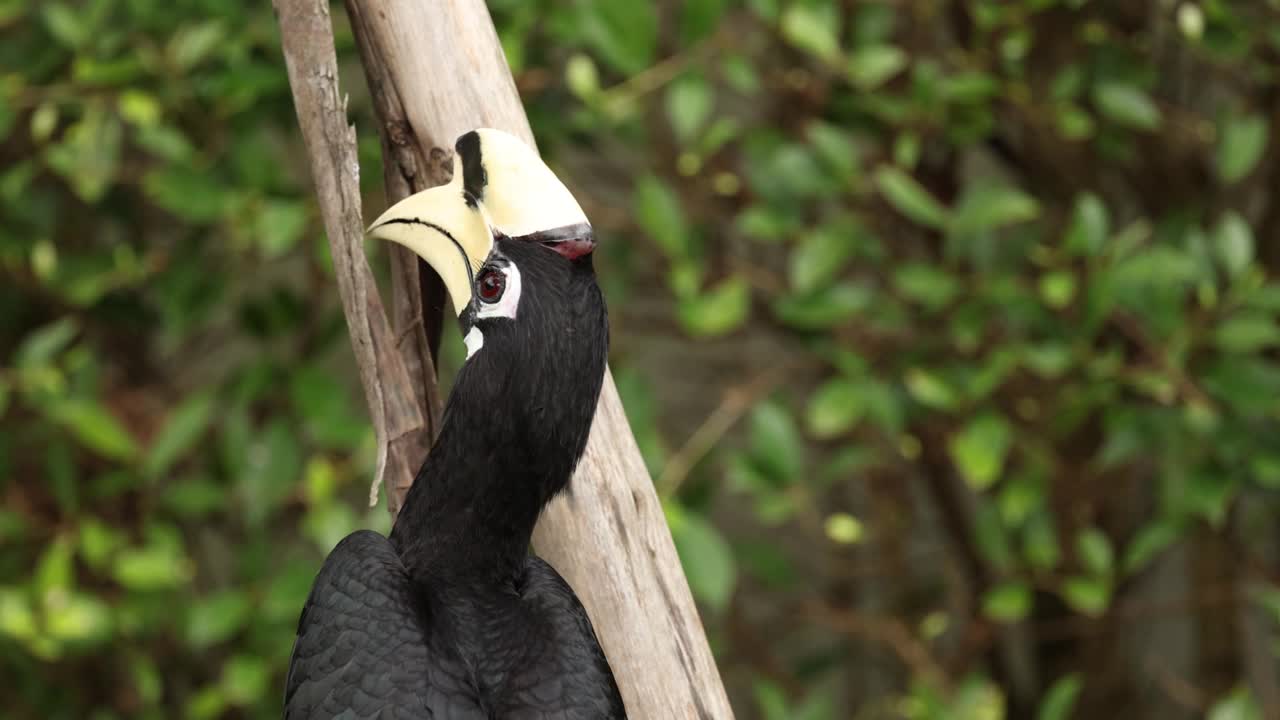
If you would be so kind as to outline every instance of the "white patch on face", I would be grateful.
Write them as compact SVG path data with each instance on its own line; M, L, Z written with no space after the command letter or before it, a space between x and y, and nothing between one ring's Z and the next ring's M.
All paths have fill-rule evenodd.
M467 350L466 358L469 360L473 355L483 347L484 341L483 333L474 324L464 338L464 343Z
M499 317L510 319L516 318L522 288L520 271L514 263L508 262L504 265L495 266L496 270L506 275L506 284L504 293L498 301L493 303L486 303L476 295L476 320Z

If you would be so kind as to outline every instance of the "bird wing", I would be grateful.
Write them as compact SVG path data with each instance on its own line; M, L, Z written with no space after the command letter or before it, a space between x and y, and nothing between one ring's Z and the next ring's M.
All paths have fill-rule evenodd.
M388 539L367 529L347 536L333 549L318 574L301 615L286 683L285 720L341 717L345 719L454 718L482 717L464 678L430 654L422 614L404 566Z
M545 635L535 644L543 649L507 687L514 706L501 716L515 720L540 720L547 717L568 720L624 720L626 713L609 664L598 642L588 615L571 588L552 566L537 557L528 557L519 590L526 607L534 616L530 624L536 634Z

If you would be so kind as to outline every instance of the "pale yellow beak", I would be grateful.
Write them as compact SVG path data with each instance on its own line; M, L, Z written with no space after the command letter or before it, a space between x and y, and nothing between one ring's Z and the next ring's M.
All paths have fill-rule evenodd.
M410 249L428 263L442 279L458 315L467 308L472 298L473 277L493 249L493 234L481 210L474 201L468 203L462 183L462 170L455 158L454 179L450 183L412 195L389 208L368 229L367 236L397 243Z

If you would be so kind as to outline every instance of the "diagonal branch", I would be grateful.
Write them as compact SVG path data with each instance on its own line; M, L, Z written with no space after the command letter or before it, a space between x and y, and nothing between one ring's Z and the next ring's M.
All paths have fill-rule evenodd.
M376 499L377 482L384 479L390 487L408 488L429 445L429 436L410 376L399 352L364 252L363 230L355 131L347 122L345 100L339 95L336 55L327 3L315 0L274 0L274 5L281 29L283 50L298 117L308 154L351 341L377 441L377 466L372 493ZM396 495L389 493L389 505Z

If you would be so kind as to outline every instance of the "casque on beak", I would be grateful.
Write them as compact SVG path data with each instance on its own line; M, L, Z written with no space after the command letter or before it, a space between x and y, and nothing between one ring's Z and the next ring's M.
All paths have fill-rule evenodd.
M539 243L572 260L591 253L596 243L591 228L581 208L563 184L532 149L516 137L494 129L478 129L460 136L455 146L452 179L448 184L417 193L392 206L369 227L368 236L395 242L409 248L426 261L442 278L459 315L471 303L474 277L493 249L496 237Z

